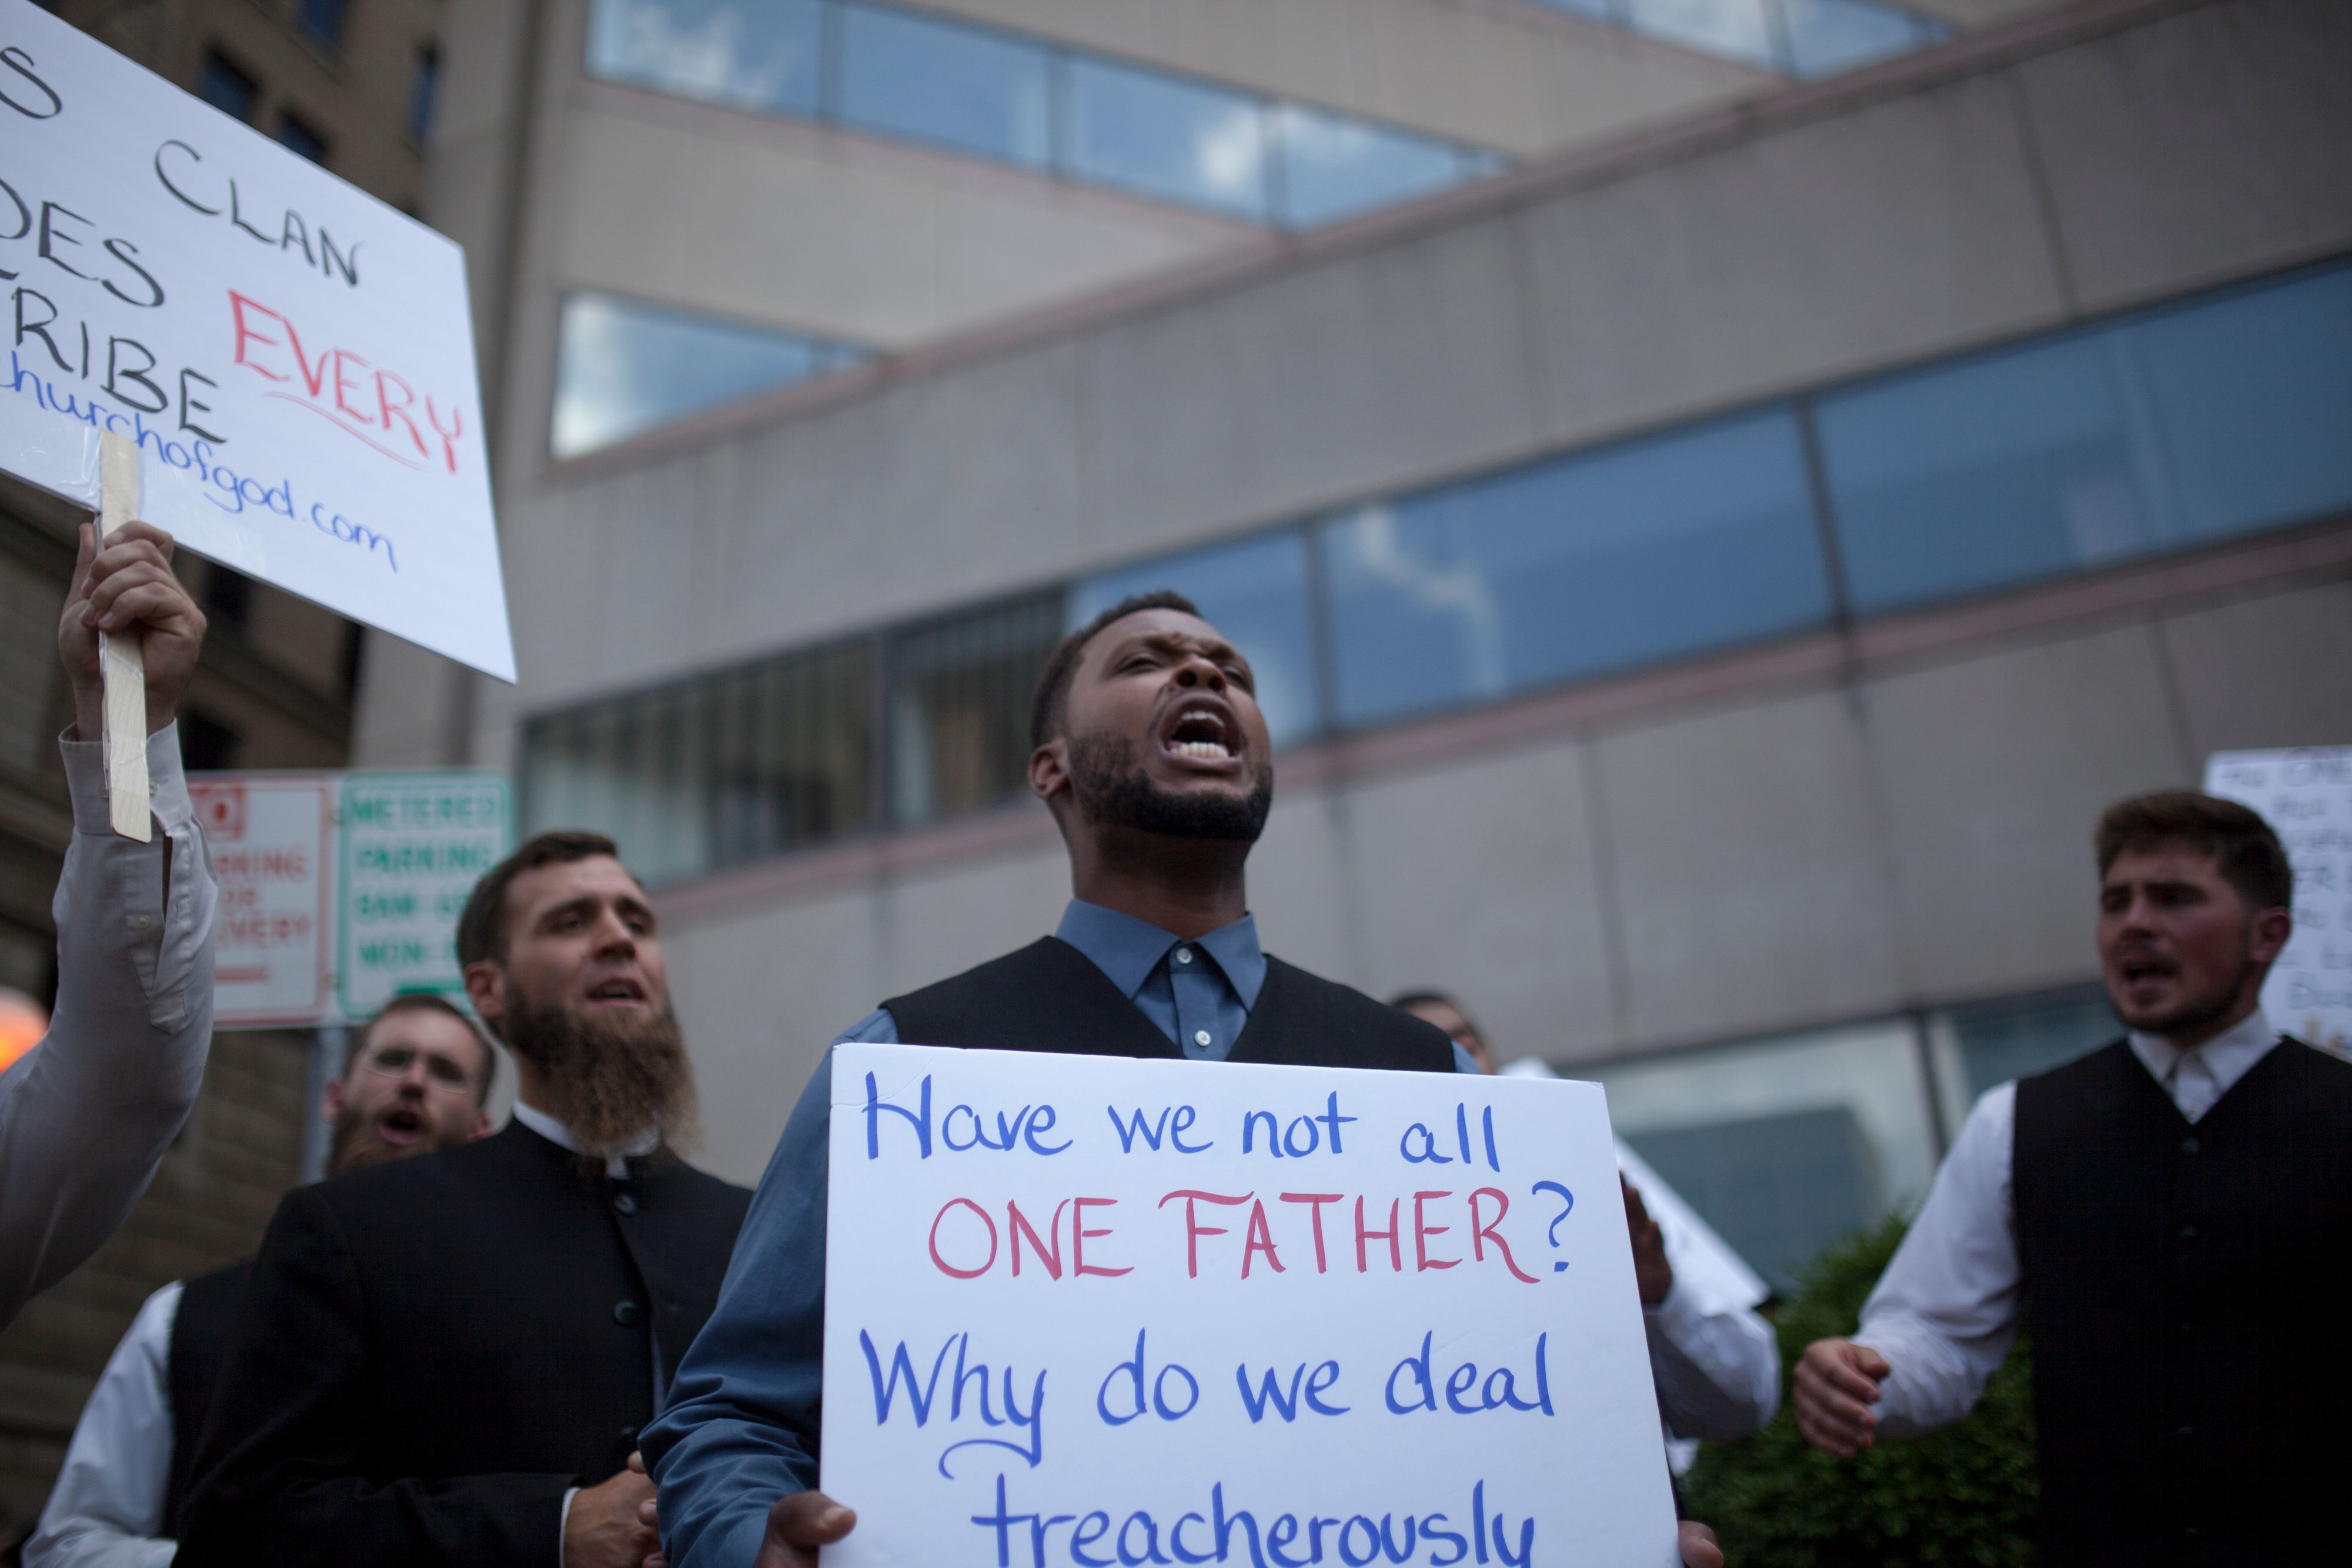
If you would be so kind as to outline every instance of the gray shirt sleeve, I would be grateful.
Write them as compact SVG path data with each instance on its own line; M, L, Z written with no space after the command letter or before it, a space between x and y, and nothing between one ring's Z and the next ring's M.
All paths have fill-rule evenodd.
M75 825L53 905L58 933L58 992L51 1027L43 1041L0 1075L0 1327L13 1319L24 1302L85 1261L127 1217L187 1115L200 1085L211 1031L215 892L181 766L175 725L151 735L146 747L156 838L145 844L116 837L110 828L99 742L61 741Z

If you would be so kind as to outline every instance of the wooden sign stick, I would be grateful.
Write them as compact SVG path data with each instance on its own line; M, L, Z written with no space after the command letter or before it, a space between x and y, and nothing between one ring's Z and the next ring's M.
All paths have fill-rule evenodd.
M148 731L142 638L134 628L116 634L100 633L104 717L103 757L112 829L117 834L142 842L151 841L150 781L144 755ZM101 434L101 497L98 546L103 549L108 537L135 517L139 508L138 450L130 439L110 432Z

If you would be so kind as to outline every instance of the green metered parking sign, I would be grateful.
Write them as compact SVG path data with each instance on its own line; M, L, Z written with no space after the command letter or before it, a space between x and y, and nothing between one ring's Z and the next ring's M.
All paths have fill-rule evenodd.
M486 771L352 773L342 779L340 810L338 1002L346 1019L368 1019L394 995L416 990L462 991L464 982L454 943L458 916L475 883L510 851L513 840L512 790L505 775Z

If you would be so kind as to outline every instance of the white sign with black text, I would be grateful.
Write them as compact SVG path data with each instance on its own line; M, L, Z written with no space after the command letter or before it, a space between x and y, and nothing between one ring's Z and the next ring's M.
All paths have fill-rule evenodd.
M0 468L96 511L100 491L100 436L112 432L137 446L142 516L199 553L508 681L515 673L493 517L462 251L457 245L134 64L26 0L0 0L0 282L12 324L0 385Z

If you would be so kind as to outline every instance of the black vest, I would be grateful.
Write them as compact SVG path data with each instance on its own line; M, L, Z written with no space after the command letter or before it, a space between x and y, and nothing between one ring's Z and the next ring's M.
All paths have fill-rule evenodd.
M2316 1539L2341 1538L2335 1503L2352 1454L2352 1346L2343 1324L2352 1302L2352 1066L2288 1040L2274 1047L2196 1124L2189 1124L2124 1041L2018 1084L2015 1107L2012 1207L2033 1348L2045 1566L2285 1563Z
M204 1426L240 1314L253 1263L247 1260L184 1281L169 1340L167 1384L173 1428L173 1448L161 1533L164 1538L178 1539L180 1511L192 1479Z
M885 1003L903 1041L950 1047L1181 1059L1182 1051L1080 951L1051 936L969 971ZM1265 981L1229 1060L1238 1062L1443 1071L1454 1069L1451 1043L1444 1033L1423 1020L1268 956Z

